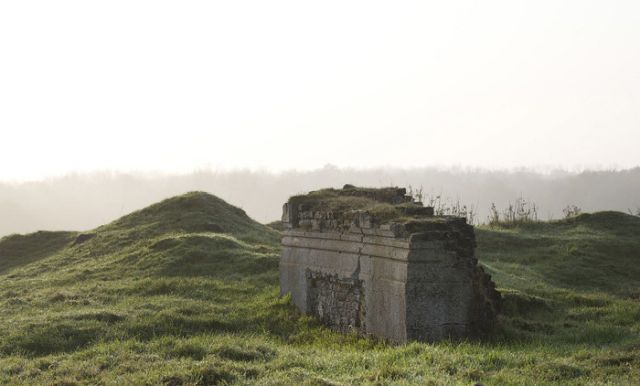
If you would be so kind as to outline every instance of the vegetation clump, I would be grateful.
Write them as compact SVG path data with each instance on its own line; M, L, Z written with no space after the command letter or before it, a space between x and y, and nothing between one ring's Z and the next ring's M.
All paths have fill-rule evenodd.
M367 222L366 227L376 227L382 224L395 223L404 223L433 216L433 208L424 206L407 193L406 189L394 187L384 188L365 188L346 185L341 189L329 188L291 197L286 205L289 213L289 218L285 220L292 226L310 227L315 226L342 229L348 229L351 225L364 226L363 221Z

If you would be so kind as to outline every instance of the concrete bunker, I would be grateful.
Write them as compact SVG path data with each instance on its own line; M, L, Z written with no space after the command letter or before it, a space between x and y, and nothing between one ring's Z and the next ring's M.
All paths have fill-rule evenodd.
M490 278L476 262L474 228L462 217L434 216L433 209L416 202L401 188L360 188L348 185L342 189L326 189L290 198L283 208L284 231L280 264L280 278L281 294L291 293L293 302L302 312L317 316L323 323L340 332L354 331L400 343L412 340L433 341L448 338L463 338L481 335L494 325L501 298Z

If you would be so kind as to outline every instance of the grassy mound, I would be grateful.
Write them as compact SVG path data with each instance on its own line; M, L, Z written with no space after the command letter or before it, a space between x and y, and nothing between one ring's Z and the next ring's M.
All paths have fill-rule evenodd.
M526 280L551 284L556 287L589 292L595 291L618 295L623 297L638 294L640 277L640 217L617 212L602 212L593 214L583 214L574 218L547 223L532 223L513 228L494 228L478 230L479 258L487 265L494 261L507 268L510 263L519 271L523 266L531 273L525 274ZM503 283L511 282L507 276L502 276ZM516 276L515 270L506 270Z
M478 228L478 257L505 295L505 313L501 318L501 327L487 341L391 346L381 342L331 332L309 318L299 315L287 299L278 297L279 232L250 220L243 211L205 193L191 193L164 201L89 232L41 232L24 236L8 236L0 242L0 384L163 384L167 385L250 384L475 384L640 384L640 351L640 220L632 216L610 212L579 216L570 220L511 228Z
M112 223L97 229L97 231L104 233L116 233L121 232L132 234L138 238L148 238L172 232L193 233L204 232L225 233L230 234L243 241L265 243L273 243L279 240L279 233L269 231L262 225L248 217L242 209L235 207L212 195L202 192L191 192L184 195L171 198L128 215Z
M14 234L0 239L0 274L22 265L25 265L51 255L63 248L76 236L76 232L49 232L42 231L26 235L22 235Z

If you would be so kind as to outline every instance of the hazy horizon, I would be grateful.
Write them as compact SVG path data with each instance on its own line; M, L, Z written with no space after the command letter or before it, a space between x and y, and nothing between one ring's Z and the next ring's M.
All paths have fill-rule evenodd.
M32 183L43 183L73 177L80 177L130 175L145 178L177 177L203 173L220 174L253 173L277 176L294 173L312 173L329 169L341 170L353 172L397 171L432 170L441 172L460 173L502 173L509 174L524 173L535 174L546 177L553 177L595 172L619 172L630 171L640 168L640 164L629 167L603 166L599 167L576 166L572 168L548 165L503 167L505 168L455 165L428 165L404 167L386 165L376 165L365 167L347 167L336 165L332 163L327 163L320 167L304 168L270 169L262 167L241 167L219 168L202 167L177 171L162 170L118 169L72 170L47 175L16 178L0 178L0 184L11 185L18 185Z
M266 223L280 218L282 204L292 195L328 187L340 188L347 183L370 187L393 186L422 188L426 198L440 197L449 204L459 203L473 207L480 222L485 221L492 202L502 209L521 197L537 206L539 220L557 219L563 216L562 210L568 205L576 205L586 212L616 210L624 212L640 210L640 168L615 171L585 171L578 173L559 171L543 174L530 171L504 171L421 168L350 169L327 166L313 171L292 171L272 173L245 170L227 171L202 171L183 174L122 173L114 172L75 174L38 181L15 183L0 183L0 236L12 233L26 233L38 230L86 230L105 224L131 212L169 197L195 190L206 191L244 209L248 215L260 222Z
M190 190L206 190L244 209L262 223L279 218L280 205L292 194L342 184L424 186L425 191L486 210L491 201L502 207L521 195L539 205L542 217L559 216L563 205L576 204L585 210L634 209L639 194L640 88L639 2L587 0L550 1L446 2L405 1L392 4L366 1L309 3L296 1L174 2L141 0L98 3L75 0L47 1L0 2L0 234L57 228L88 229L166 197Z

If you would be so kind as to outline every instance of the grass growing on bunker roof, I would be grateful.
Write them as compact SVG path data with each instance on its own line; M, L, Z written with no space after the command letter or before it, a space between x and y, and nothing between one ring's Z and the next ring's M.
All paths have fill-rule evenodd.
M0 384L101 384L198 385L227 384L291 385L388 384L508 384L571 385L597 384L640 385L640 218L606 211L557 222L477 229L478 259L493 276L505 298L505 312L500 319L500 326L487 341L416 343L399 346L329 331L311 318L298 314L287 297L279 297L278 280L279 233L248 218L243 212L206 193L191 193L165 201L84 234L70 232L9 236L0 241Z
M342 189L329 188L310 192L306 194L292 196L289 200L289 204L301 207L305 211L331 213L334 217L348 222L356 217L361 212L365 212L372 216L378 223L411 221L418 218L409 211L423 207L421 203L414 202L410 196L405 196L404 189L396 188L366 188L347 185Z

